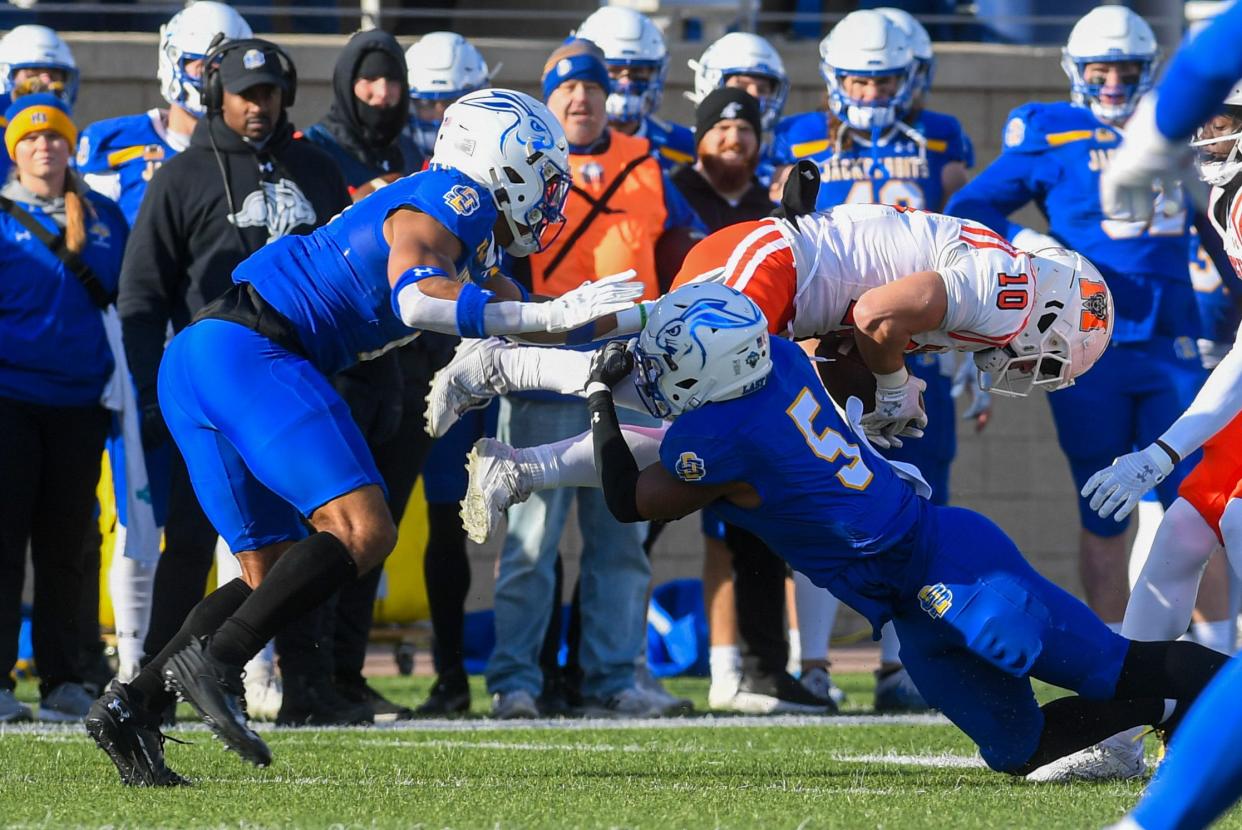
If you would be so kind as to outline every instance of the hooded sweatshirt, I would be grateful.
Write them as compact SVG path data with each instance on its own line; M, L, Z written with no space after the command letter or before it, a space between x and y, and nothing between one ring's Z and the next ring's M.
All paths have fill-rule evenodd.
M422 157L405 129L408 123L409 93L404 54L393 36L378 29L355 34L343 49L335 65L333 76L334 99L329 111L322 119L305 131L306 137L328 151L337 162L351 191L377 178L393 179L420 170L423 163ZM390 57L390 63L400 69L398 80L403 86L397 104L387 109L375 108L358 99L352 90L367 53L379 51Z
M231 273L238 264L267 243L289 234L306 234L350 204L344 181L328 156L308 141L296 139L283 112L271 135L260 144L250 142L228 128L220 116L200 119L187 149L160 167L149 184L126 248L118 301L125 348L137 388L140 406L147 407L156 403L156 380L169 322L175 333L189 324L197 310L232 286Z

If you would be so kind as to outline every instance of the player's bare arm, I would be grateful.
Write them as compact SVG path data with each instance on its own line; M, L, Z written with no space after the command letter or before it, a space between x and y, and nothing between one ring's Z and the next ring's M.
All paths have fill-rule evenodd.
M942 325L947 309L947 293L940 275L932 270L913 274L870 290L861 296L854 308L854 338L864 363L877 375L892 373L903 368L905 352L912 337L920 333L936 329Z

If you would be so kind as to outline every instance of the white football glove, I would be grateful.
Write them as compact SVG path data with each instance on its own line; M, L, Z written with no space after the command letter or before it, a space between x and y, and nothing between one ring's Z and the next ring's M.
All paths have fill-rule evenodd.
M637 271L631 270L585 282L578 287L547 303L539 304L538 308L545 310L545 330L550 333L559 333L571 331L602 317L631 308L644 292L644 284L633 280Z
M971 356L965 356L958 365L951 388L951 397L955 399L969 392L971 402L962 415L962 420L975 420L989 413L992 408L992 394L984 389L981 383L980 372Z
M1120 522L1134 509L1145 493L1165 479L1175 466L1170 454L1154 443L1140 451L1116 458L1111 466L1095 473L1081 490L1083 498L1090 497L1090 507L1105 519L1115 511L1114 519Z
M922 391L927 387L924 381L903 369L888 375L877 375L876 404L875 409L862 417L861 423L869 440L880 448L899 447L903 446L902 437L921 437L928 420L923 406Z
M1126 125L1124 142L1112 157L1100 177L1100 194L1103 213L1109 218L1126 221L1148 221L1152 218L1155 195L1154 188L1159 185L1169 194L1177 192L1176 183L1182 180L1192 181L1197 178L1192 168L1193 152L1188 143L1171 141L1160 132L1155 123L1156 94L1152 93L1143 97Z
M1029 228L1023 228L1013 235L1013 246L1022 251L1033 253L1048 248L1059 248L1063 245L1052 237Z

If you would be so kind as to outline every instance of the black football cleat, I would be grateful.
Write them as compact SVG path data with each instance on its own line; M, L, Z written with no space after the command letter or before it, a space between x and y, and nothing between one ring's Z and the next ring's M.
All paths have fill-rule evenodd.
M163 670L166 688L191 705L213 733L229 749L256 766L263 767L270 765L272 758L271 752L265 743L249 726L245 707L241 668L224 665L208 656L204 642L194 638L186 647L169 658Z
M468 713L471 705L471 693L464 675L440 675L431 688L428 698L416 708L415 712L418 717L449 717Z
M163 751L165 736L159 731L159 718L133 706L129 700L127 687L113 679L101 696L91 706L84 720L86 731L109 757L117 769L123 785L140 787L164 787L187 786L190 782L166 766Z

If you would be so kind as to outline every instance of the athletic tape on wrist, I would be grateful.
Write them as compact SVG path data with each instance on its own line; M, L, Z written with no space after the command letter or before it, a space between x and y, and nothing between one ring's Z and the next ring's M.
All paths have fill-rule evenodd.
M403 319L398 298L403 289L420 281L432 277L439 277L450 278L449 274L439 267L431 266L416 266L408 269L401 275L393 286L390 299L391 306L398 319Z
M456 300L457 326L459 334L463 337L482 338L486 337L484 315L484 308L494 293L488 290L483 289L471 282L466 282Z

